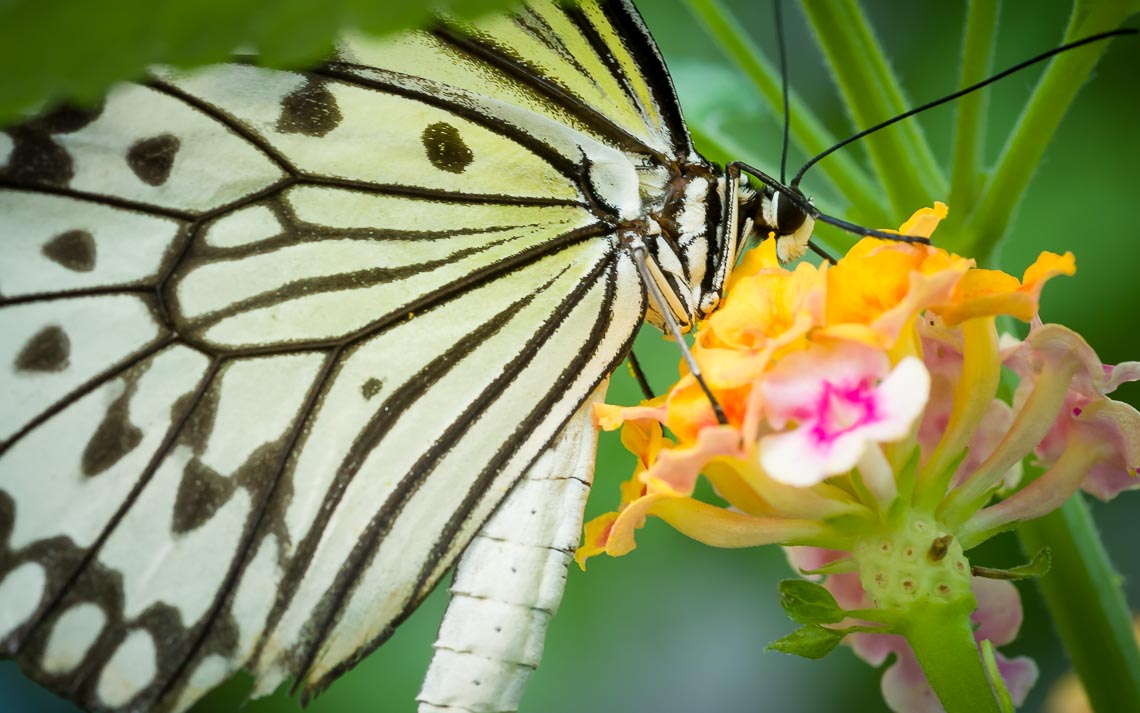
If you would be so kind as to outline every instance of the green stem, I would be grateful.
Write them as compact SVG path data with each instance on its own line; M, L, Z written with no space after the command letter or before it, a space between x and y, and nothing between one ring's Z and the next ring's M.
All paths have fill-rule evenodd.
M981 645L984 664L991 684L997 696L1002 713L1015 713L1015 707L1011 696L1002 678L995 651L992 641L984 640Z
M985 126L989 90L985 89L962 97L957 102L957 111L953 143L953 154L948 205L956 212L968 215L977 196L977 190L982 180L982 163L984 154ZM1000 2L996 0L969 0L962 52L962 64L959 86L965 87L983 80L991 74L996 40Z
M948 713L1002 713L991 687L975 638L970 615L974 603L971 596L968 602L939 603L929 602L913 616L906 619L902 632L913 650L931 686Z
M1037 85L1002 152L992 176L983 189L981 199L963 229L942 244L949 250L976 258L980 264L986 264L1009 227L1014 212L1031 178L1065 113L1097 62L1107 49L1109 42L1101 42L1063 53L1052 60ZM1084 1L1076 3L1064 38L1065 42L1119 27L1130 11L1129 3Z
M779 72L741 29L742 25L718 0L687 0L688 6L717 44L751 81L755 87L777 113L783 102ZM893 225L898 219L888 212L880 190L849 154L841 154L830 158L819 169L859 211L859 219L868 221L872 225ZM809 155L815 155L836 143L836 139L803 101L792 91L789 97L791 120L790 132L793 143ZM778 155L778 143L772 146L773 155Z
M856 0L804 0L802 5L857 128L864 128L903 112L910 107L877 39ZM898 215L906 215L936 197L945 197L946 188L944 176L918 124L911 120L868 136L864 141L876 174L886 191L893 211Z
M1023 550L1033 554L1046 546L1051 550L1053 565L1051 573L1039 579L1038 584L1067 651L1089 697L1093 710L1099 713L1115 713L1121 711L1140 711L1140 652L1133 634L1130 611L1122 593L1120 575L1115 571L1103 546L1083 497L1079 493L1057 511L1045 517L1022 525L1018 530Z

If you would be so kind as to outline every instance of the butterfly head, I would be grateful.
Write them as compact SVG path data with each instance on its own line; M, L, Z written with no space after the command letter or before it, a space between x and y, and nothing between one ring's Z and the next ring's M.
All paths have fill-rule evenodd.
M790 187L777 190L766 186L750 204L745 206L744 219L752 221L752 232L762 240L772 236L776 241L777 257L781 263L788 263L801 257L806 251L815 226L815 221L810 201L798 188Z

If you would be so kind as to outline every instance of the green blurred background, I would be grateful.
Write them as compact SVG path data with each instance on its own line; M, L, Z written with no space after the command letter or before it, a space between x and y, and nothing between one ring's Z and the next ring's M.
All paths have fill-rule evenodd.
M589 572L571 571L563 607L551 625L544 659L523 700L523 711L546 713L585 711L779 711L783 713L885 709L879 691L879 674L843 649L815 663L762 650L766 644L793 629L776 604L775 585L791 573L778 548L721 552L690 541L652 520L639 536L639 549L623 559L593 559ZM1116 41L1070 111L1028 190L1000 264L1018 276L1040 250L1072 250L1077 255L1078 276L1053 282L1046 291L1042 317L1077 328L1109 363L1140 357L1136 310L1140 303L1140 281L1137 277L1137 187L1140 39ZM731 132L745 158L770 168L778 164L779 126L678 0L642 1L642 10L666 57L690 120ZM964 2L865 2L879 36L914 105L947 93L956 88ZM446 598L441 587L388 643L309 706L314 713L366 710L376 713L412 711ZM1059 43L1071 4L1053 1L1007 3L1002 12L995 67L1002 68ZM795 3L788 2L787 23L792 84L838 137L852 131ZM1024 710L1041 711L1046 693L1068 664L1033 583L1022 587L1026 618L1018 641L1003 651L1033 656L1042 676ZM1140 609L1140 556L1135 552L1133 523L1140 517L1140 493L1093 509L1134 609ZM1031 70L996 85L990 102L989 156L995 156L1040 72ZM11 661L0 663L0 711L51 713L76 710L23 678ZM587 516L612 509L633 462L609 434L600 447L595 489ZM233 681L197 706L196 712L241 710L251 713L296 711L299 703L283 694L242 705L248 681ZM677 352L655 332L645 331L636 349L658 391L676 378ZM751 35L774 56L771 2L728 2ZM949 156L953 107L934 110L919 119L940 158ZM1014 536L1003 536L974 551L972 561L994 567L1022 561ZM614 378L609 401L635 403L639 395L624 368ZM1135 406L1140 398L1135 384L1123 392ZM820 193L816 202L826 211L831 197Z

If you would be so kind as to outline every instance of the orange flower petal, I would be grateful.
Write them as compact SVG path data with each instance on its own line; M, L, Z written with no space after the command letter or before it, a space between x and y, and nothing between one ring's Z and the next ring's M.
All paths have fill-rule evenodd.
M909 235L930 238L938 224L948 216L948 206L944 203L936 201L933 207L924 207L915 212L900 228L899 233L905 235Z
M650 492L633 502L618 513L611 525L606 538L605 547L606 554L615 557L627 554L636 547L635 532L643 526L652 508L659 502L666 499L681 498L686 497L671 490L662 483L661 490Z
M1071 251L1061 255L1044 251L1034 263L1026 270L1022 282L1003 272L994 270L972 269L966 274L958 285L950 304L935 308L947 324L953 325L968 319L986 316L1009 315L1028 323L1038 313L1040 293L1046 282L1054 276L1076 274L1075 260Z
M617 429L627 422L653 420L663 423L665 418L664 397L660 397L637 407L626 407L602 403L598 403L593 406L592 417L595 425L605 431L612 431Z
M575 552L574 558L581 570L585 571L587 560L605 552L607 543L614 523L618 517L618 513L610 512L593 519L584 525L584 538L583 543Z
M700 431L693 445L679 447L662 453L652 466L642 477L643 482L659 481L668 484L669 488L684 495L690 495L695 487L696 480L705 466L716 457L741 455L739 431L729 426L713 426Z

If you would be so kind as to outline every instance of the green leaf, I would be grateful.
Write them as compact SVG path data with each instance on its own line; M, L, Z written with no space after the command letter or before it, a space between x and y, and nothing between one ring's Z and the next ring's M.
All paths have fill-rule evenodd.
M803 624L814 624L837 623L846 618L846 613L838 604L830 592L820 584L800 579L785 579L778 584L780 603L786 613L793 621Z
M318 3L301 0L169 0L162 2L135 0L101 3L84 0L10 0L0 3L0 64L6 71L0 86L0 123L10 122L57 101L92 104L115 82L136 78L151 64L166 64L188 68L225 60L238 50L258 52L261 63L275 67L295 67L313 63L327 57L337 33L349 29L359 29L378 35L425 24L436 9L464 18L516 5L517 0L443 0L425 3L385 3L372 0L330 0Z
M1030 579L1042 577L1050 571L1052 563L1052 558L1050 548L1046 547L1039 550L1029 563L1008 569L999 569L976 566L972 567L972 575L992 579L1013 580Z
M803 627L769 644L765 649L803 657L814 660L821 659L833 651L843 639L847 632L812 624Z

